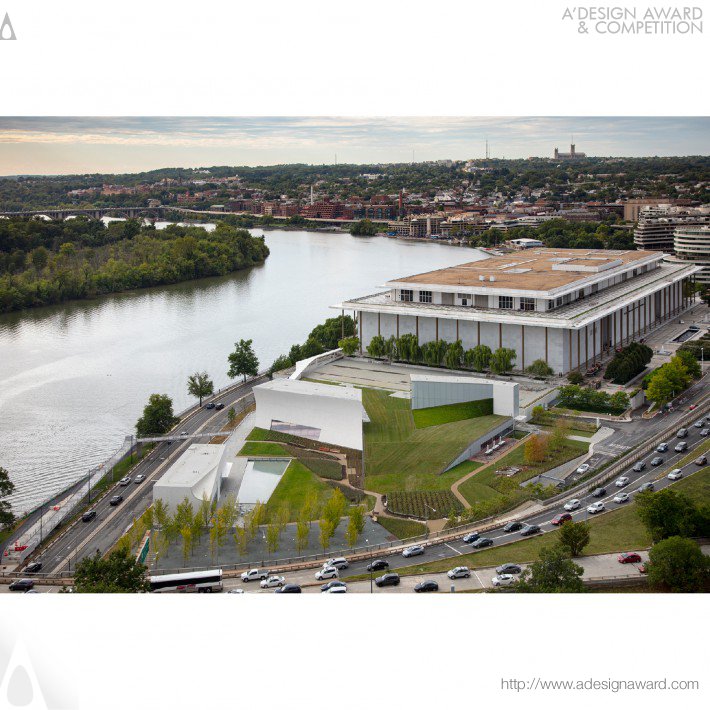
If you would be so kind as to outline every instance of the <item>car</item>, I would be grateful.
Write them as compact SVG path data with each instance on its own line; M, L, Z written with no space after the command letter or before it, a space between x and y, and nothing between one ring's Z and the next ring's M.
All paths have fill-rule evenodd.
M315 574L315 580L322 581L328 579L338 578L339 574L337 568L332 566L326 566L319 570Z
M592 491L591 496L597 498L603 497L606 493L606 489L602 487L598 487Z
M496 572L498 575L505 574L509 575L520 574L522 570L521 566L517 564L513 563L506 563L496 568Z
M414 591L418 593L423 592L436 592L439 590L439 586L437 582L433 580L425 580L415 585Z
M275 588L275 593L296 593L300 594L302 591L300 585L292 583L288 583L276 589Z
M96 518L97 514L98 513L94 510L90 510L82 514L81 520L84 522L89 522Z
M366 568L368 572L378 571L385 570L389 569L389 563L385 560L381 559L377 559L372 562L368 564Z
M520 532L520 536L529 536L540 533L542 532L540 526L536 524L526 524Z
M396 573L387 573L375 579L375 583L377 587L394 586L398 586L400 583L400 576Z
M702 454L697 458L695 459L694 463L697 465L702 466L706 465L708 460L706 454Z
M682 429L679 429L676 435L677 438L683 438L687 437L689 431L685 428L680 428Z
M146 478L147 477L143 474L139 474L135 476L134 480L134 484L139 484L143 482Z
M471 532L463 535L462 541L467 544L471 544L480 538L480 534L477 532Z
M425 551L424 547L420 545L416 545L405 548L403 551L402 554L403 557L407 558L415 556L423 555Z
M694 427L698 428L700 429L704 427L705 423L704 417L703 419L699 420L694 423Z
M122 495L114 495L109 501L109 505L114 506L116 506L120 504L124 499Z
M469 568L464 566L459 566L461 567L456 567L448 571L447 575L449 579L470 578L471 574Z
M189 432L187 431L182 431L181 434L181 436L189 436Z
M334 594L347 593L347 589L346 585L341 587L333 587L328 589L325 593Z
M225 404L220 402L215 404L215 408L216 410L220 410L224 409L225 405L223 405ZM300 588L299 589L300 591Z
M661 442L655 450L659 453L663 453L668 451L668 444L664 442Z
M282 576L271 576L266 579L260 582L260 587L263 589L279 587L283 586L285 582L285 578Z
M572 514L565 512L567 513L561 513L555 516L550 522L554 525L560 525L568 521L572 521Z
M657 466L663 463L664 461L663 457L658 456L653 458L650 462L652 466Z
M29 574L38 572L42 569L43 565L41 562L37 561L28 565L25 569L25 572Z
M492 578L492 583L494 587L505 586L509 586L515 583L516 579L514 575L510 574L501 574Z
M578 499L572 499L563 505L564 509L567 511L573 511L579 509L581 505L581 501Z
M9 591L21 591L25 592L33 589L35 584L35 580L29 579L24 578L16 580L9 585Z
M329 592L335 589L341 588L342 589L347 590L347 584L339 580L333 580L321 586L321 592Z
M326 561L323 566L330 566L334 567L339 570L349 568L349 563L346 558L342 557L336 558L331 558Z
M687 442L679 442L674 448L675 452L679 453L685 451L688 447Z
M648 563L643 563L638 566L638 572L642 574L646 574L648 570Z
M678 480L682 478L683 477L683 473L681 469L676 468L671 471L667 474L667 478L670 480Z
M643 461L638 461L633 467L633 471L638 472L639 472L643 471L646 467L646 463Z
M630 479L630 478L626 476L622 476L616 480L614 485L620 488L625 486L629 483Z
M486 547L494 545L494 540L490 538L482 537L472 543L472 547L476 549L480 549Z
M577 468L576 473L579 474L584 474L590 470L591 466L588 464L583 464Z
M631 499L629 494L625 492L621 492L614 497L613 500L615 503L620 504L627 502Z
M128 476L126 476L119 480L119 486L120 486L124 487L129 485L132 479Z
M258 580L263 580L267 579L270 575L270 571L268 569L260 568L253 568L245 572L240 575L243 582L246 582Z
M523 526L522 522L516 521L510 521L504 526L503 531L507 533L514 532L520 530Z
M640 563L642 560L641 556L637 553L633 552L634 553L623 553L619 554L617 559L619 563L625 564L626 563Z
M204 407L205 409L210 410L215 409L215 403L213 402L209 402L204 405Z
M600 501L592 504L593 505L588 506L587 511L590 514L596 514L605 510L604 503Z
M639 492L652 491L654 490L654 483L649 481L641 485L638 490Z
M228 594L244 594L246 593L244 589L240 588L234 588L227 591Z
M710 429L706 428L704 428L700 431L700 435L704 437L707 437L710 433Z

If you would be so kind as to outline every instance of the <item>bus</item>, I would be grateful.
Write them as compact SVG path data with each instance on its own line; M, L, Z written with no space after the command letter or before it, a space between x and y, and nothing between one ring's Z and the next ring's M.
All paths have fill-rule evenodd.
M150 577L151 592L193 592L206 593L219 592L223 590L222 579L222 569L200 571L161 575Z

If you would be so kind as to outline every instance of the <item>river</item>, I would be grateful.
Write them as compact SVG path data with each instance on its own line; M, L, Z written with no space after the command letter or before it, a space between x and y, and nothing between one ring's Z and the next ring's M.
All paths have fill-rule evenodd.
M328 307L346 298L373 293L388 279L486 257L478 250L432 243L408 242L383 237L361 238L339 233L271 230L252 230L256 234L264 234L271 253L264 265L223 277L137 291L0 316L0 465L8 470L17 490L11 499L16 514L29 510L75 481L114 452L132 430L150 393L159 392L171 395L176 413L195 403L185 390L188 374L206 369L219 389L227 385L227 355L239 338L252 339L262 368L296 343L302 343L315 325L339 313Z

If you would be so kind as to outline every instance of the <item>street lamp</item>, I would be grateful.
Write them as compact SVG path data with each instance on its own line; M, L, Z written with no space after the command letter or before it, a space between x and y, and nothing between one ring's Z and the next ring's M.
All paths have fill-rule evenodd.
M428 522L429 518L428 515L428 511L425 511L426 515L425 517L426 533L425 532L427 539L428 537L429 530L428 526ZM425 509L428 509L435 513L437 512L435 511L437 510L425 503L423 503Z

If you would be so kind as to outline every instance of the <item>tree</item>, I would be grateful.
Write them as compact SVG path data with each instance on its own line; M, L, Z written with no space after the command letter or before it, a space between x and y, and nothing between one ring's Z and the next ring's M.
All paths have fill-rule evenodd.
M296 547L298 552L301 553L308 545L310 529L310 520L302 518L298 520L296 527Z
M581 385L584 381L584 377L581 372L575 370L568 373L567 379L570 384L577 385Z
M351 316L345 315L327 319L324 323L317 325L310 333L308 339L317 344L320 348L320 352L335 349L339 340L343 338L356 335L355 322Z
M281 355L275 360L269 368L269 375L273 377L273 373L290 368L294 364L289 357L285 355Z
M331 520L327 519L322 519L319 523L319 542L324 552L329 548L330 541L334 534L335 530L335 526Z
M530 436L527 439L524 446L524 460L527 465L532 465L543 462L547 454L548 442L548 437L539 434Z
M11 495L15 489L14 483L10 480L8 471L0 466L0 529L8 528L14 523L15 517L11 509L10 503L4 499Z
M182 547L183 563L186 564L188 559L192 552L192 536L193 532L191 526L185 525L180 531L182 538Z
M235 345L235 350L229 354L228 359L230 365L228 371L228 377L233 379L242 375L245 383L248 376L256 376L258 372L259 361L252 349L252 339L247 340L241 339Z
M349 336L338 341L338 347L342 349L343 353L347 356L351 356L355 354L358 350L360 346L360 342L358 337L354 336Z
M364 511L362 506L351 506L348 514L349 516L348 526L346 532L346 539L350 547L354 547L356 544L359 537L362 533L364 529L365 523Z
M377 234L377 227L370 219L362 219L352 225L350 231L351 235L362 236L373 236Z
M228 422L231 423L235 420L236 416L236 411L234 407L233 406L228 410L227 414Z
M701 366L696 357L690 352L686 350L678 350L675 356L686 369L689 375L694 379L698 379L702 374Z
M651 379L646 390L646 397L660 407L673 399L675 395L675 391L672 383L663 373L657 372Z
M246 555L248 542L247 531L244 526L240 525L235 527L234 538L238 553L242 557Z
M146 576L147 568L142 564L138 562L125 550L117 550L110 553L107 558L102 558L98 553L93 557L87 557L80 561L76 568L74 577L75 585L75 591L79 593L136 593L150 590L150 585Z
M370 341L370 342L366 348L368 355L375 358L380 358L384 357L385 353L385 341L382 335L375 335Z
M459 369L463 362L465 355L461 340L458 340L448 346L444 358L444 362L447 368L452 369Z
M160 394L152 394L149 398L148 403L144 408L142 417L136 422L136 431L138 438L148 437L152 435L161 435L166 433L174 427L180 420L173 413L173 405L172 400L168 395Z
M333 525L333 531L337 528L341 518L344 514L347 507L347 502L344 495L340 489L336 488L324 506L322 513L323 518L330 521Z
M565 447L570 430L570 426L568 422L562 419L557 419L554 427L549 437L549 445L552 450L559 451Z
M536 359L531 365L526 368L526 372L534 377L545 378L554 374L554 370L549 366L545 360L541 359Z
M704 555L698 544L691 540L677 536L673 536L659 542L652 547L649 553L648 578L652 587L667 589L677 593L701 592L706 591L710 580L710 556Z
M590 526L584 522L574 522L568 520L561 525L559 544L570 557L579 557L582 553L583 549L589 544L590 538Z
M564 550L559 547L548 547L541 550L538 559L522 572L520 580L516 586L517 592L530 593L578 593L584 591L584 585L582 581L583 568L571 560Z
M278 549L280 541L280 528L277 522L272 522L267 526L266 533L266 538L267 548L270 553L275 553Z
M202 407L202 399L213 394L214 390L213 380L211 380L206 372L196 372L188 377L188 393L193 396L199 398L199 406Z
M654 542L674 536L688 537L697 534L703 534L701 530L696 530L699 512L694 502L686 494L670 489L665 489L655 492L647 491L635 495L636 508L638 516Z
M515 350L508 348L499 348L492 353L490 360L490 368L493 373L500 375L510 371L516 358L516 354Z

